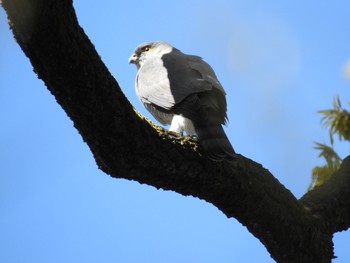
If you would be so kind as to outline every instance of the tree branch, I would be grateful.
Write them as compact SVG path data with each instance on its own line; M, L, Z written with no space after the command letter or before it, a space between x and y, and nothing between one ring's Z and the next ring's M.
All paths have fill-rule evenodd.
M84 140L89 146L100 169L114 177L133 180L167 190L172 190L184 195L192 195L213 204L229 217L234 217L247 227L250 232L260 239L277 262L329 262L333 256L332 235L323 220L303 207L288 190L283 187L270 173L259 164L238 154L236 162L213 162L200 155L200 150L195 143L177 138L160 127L156 127L137 114L124 95L117 83L101 60L90 41L78 24L71 0L3 0L2 4L7 13L11 28L18 43L31 62L36 72L71 119ZM315 204L311 196L306 204ZM337 228L332 225L332 232Z
M344 159L339 170L334 173L326 182L308 193L302 197L301 202L304 206L309 208L311 213L316 217L320 218L324 222L331 233L342 231L348 229L350 225L350 193L349 189L350 183L350 155Z

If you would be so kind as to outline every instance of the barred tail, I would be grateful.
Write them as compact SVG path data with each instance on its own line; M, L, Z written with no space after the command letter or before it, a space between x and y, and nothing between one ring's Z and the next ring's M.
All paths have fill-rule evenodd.
M196 126L195 129L198 136L200 142L209 159L216 161L221 161L224 159L232 160L235 159L235 152L233 148L224 131L223 127L220 124L215 126Z

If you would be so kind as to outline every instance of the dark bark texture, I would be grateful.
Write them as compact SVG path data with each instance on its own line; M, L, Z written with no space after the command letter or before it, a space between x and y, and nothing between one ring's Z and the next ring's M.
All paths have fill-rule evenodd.
M333 257L333 233L347 229L350 224L350 157L345 159L339 171L327 183L309 192L299 201L265 169L259 164L238 154L235 161L214 162L210 161L200 154L200 147L194 142L183 140L152 124L137 114L122 92L118 84L101 60L94 47L78 23L71 0L3 0L2 5L8 15L9 23L17 42L31 62L36 73L44 82L59 104L65 111L91 150L99 168L113 177L133 180L159 188L175 191L183 195L192 195L213 204L228 217L234 217L265 245L271 256L278 262L318 262L330 262ZM127 36L123 36L123 41L127 41Z

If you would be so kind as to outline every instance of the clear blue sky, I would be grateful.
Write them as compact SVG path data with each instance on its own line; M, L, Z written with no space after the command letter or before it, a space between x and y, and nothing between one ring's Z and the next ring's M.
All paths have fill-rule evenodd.
M234 219L228 219L215 207L198 199L160 190L133 182L113 179L98 170L92 155L69 119L34 73L28 60L15 42L8 28L4 11L0 8L0 231L0 262L8 263L31 262L41 263L70 262L204 262L273 262L263 245ZM75 6L79 21L109 69L118 81L128 98L139 111L149 117L134 93L135 66L128 64L128 58L137 44L151 40L165 40L186 53L199 55L212 65L227 92L229 124L226 131L236 151L264 165L289 189L299 198L309 186L311 168L322 163L313 147L313 141L328 142L327 131L321 127L317 110L329 108L334 95L340 94L344 105L350 100L350 82L343 77L343 69L350 56L350 1L283 1L271 0L209 1L205 0L189 1L109 1L75 0ZM335 234L336 263L350 262L350 233ZM336 147L344 158L349 153L349 144L337 143Z

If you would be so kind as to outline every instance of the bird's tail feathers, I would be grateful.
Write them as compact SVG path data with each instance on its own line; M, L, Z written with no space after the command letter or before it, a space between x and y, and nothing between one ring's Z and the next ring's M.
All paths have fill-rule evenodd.
M224 159L232 160L235 159L235 152L233 148L224 131L223 127L219 124L214 126L196 126L195 128L200 142L209 159L216 161L221 161Z

